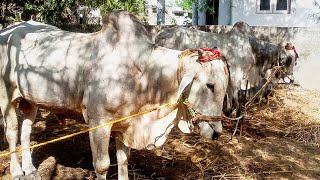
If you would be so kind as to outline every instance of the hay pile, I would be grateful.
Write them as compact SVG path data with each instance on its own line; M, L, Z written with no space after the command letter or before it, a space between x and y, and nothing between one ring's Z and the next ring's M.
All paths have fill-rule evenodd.
M289 137L302 142L320 145L320 91L310 90L306 90L300 87L292 85L278 85L274 90L273 94L269 97L268 101L261 104L257 103L255 107L251 107L248 111L248 118L253 121L255 120L265 125L267 130L269 129L277 133L284 134L285 137Z

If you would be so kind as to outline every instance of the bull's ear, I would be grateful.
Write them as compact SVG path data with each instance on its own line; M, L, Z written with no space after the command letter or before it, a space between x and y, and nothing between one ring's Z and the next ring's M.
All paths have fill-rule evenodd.
M191 127L189 123L189 121L185 120L180 120L178 124L178 128L184 133L191 133L190 129Z
M186 115L188 114L188 112L184 104L180 104L180 108L179 106L177 114L178 124L178 128L184 133L191 133L191 129L193 125L192 124Z
M178 100L176 101L178 101L181 95L185 89L193 80L196 74L196 73L197 72L194 71L190 72L184 75L179 86L176 99Z

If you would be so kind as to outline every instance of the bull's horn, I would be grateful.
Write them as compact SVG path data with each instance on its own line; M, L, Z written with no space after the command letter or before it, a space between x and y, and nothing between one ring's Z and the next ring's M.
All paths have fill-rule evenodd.
M181 95L187 86L192 82L194 78L196 73L194 72L189 74L184 75L179 86L177 96L177 101L178 101Z
M198 49L198 53L199 57L202 57L204 53L204 51L200 49Z
M285 47L285 42L281 41L278 45L280 47Z

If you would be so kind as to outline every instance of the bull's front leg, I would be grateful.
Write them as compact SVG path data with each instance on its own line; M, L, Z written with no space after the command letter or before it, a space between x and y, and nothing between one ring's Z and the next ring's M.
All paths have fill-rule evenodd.
M116 138L116 153L117 157L118 171L118 180L128 180L128 162L130 155L130 148L124 145L121 141Z
M110 137L111 129L112 125L108 125L89 132L90 143L91 147L93 160L93 164L96 174L98 180L106 180L107 171L108 171L110 164L109 151L108 153ZM90 119L89 122L89 128L94 127L102 124L106 122L101 120L97 121Z
M1 108L4 120L6 138L9 145L9 151L14 151L17 149L16 144L17 146L18 136L18 120L17 113L15 107L16 103L10 104L12 103L4 103L6 104L1 104ZM11 179L18 179L23 178L24 174L20 165L19 160L17 153L12 153L10 156L11 160L10 161L10 167Z
M20 110L23 114L23 118L21 130L21 144L22 148L26 148L30 146L30 136L32 129L32 125L35 119L37 112L38 108L34 105L23 99L21 99L19 104L19 108ZM32 162L32 159L30 149L27 149L22 151L22 169L25 173L26 178L29 179L41 179L40 175L36 172L36 168L34 166Z

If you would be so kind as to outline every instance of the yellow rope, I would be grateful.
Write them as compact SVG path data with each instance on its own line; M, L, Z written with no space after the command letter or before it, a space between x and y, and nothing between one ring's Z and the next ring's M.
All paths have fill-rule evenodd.
M165 104L164 104L154 108L150 110L143 111L136 114L125 117L119 119L113 120L109 122L84 130L68 135L58 138L44 142L30 146L25 148L21 148L14 151L12 151L5 153L0 154L0 158L3 157L7 156L14 153L20 152L24 150L32 149L59 141L66 139L82 134L86 133L90 131L95 130L104 126L110 125L116 123L138 116L154 111L158 110L164 107L169 106L175 105L178 103L176 102L170 102Z

